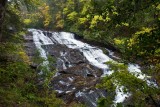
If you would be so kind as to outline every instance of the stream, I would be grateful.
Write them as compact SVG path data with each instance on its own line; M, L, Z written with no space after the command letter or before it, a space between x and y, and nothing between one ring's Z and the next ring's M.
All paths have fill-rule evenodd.
M101 78L107 75L111 75L114 71L111 71L108 65L103 63L110 61L117 62L111 57L117 58L111 50L107 49L106 49L109 53L109 55L104 54L102 50L99 48L80 41L76 39L74 34L66 32L57 32L45 31L34 29L29 29L30 34L25 36L26 44L25 42L26 51L29 57L33 57L35 54L35 50L39 50L40 54L41 57L45 59L45 61L43 61L43 65L46 66L49 64L47 57L49 55L55 58L56 58L56 65L52 65L56 67L57 71L56 75L54 75L50 85L52 89L56 91L57 92L57 96L62 99L67 103L69 103L75 101L83 103L90 107L97 107L97 103L98 99L102 97L106 97L108 94L106 90L95 88L96 84L98 84L99 83ZM152 84L147 78L146 74L142 74L139 66L135 64L128 64L128 71L133 74L138 78L146 80L148 84ZM120 86L117 86L116 91L116 95L114 100L114 104L122 102L132 94L129 93L124 93L123 90L123 86L119 87ZM139 74L138 76L136 75Z

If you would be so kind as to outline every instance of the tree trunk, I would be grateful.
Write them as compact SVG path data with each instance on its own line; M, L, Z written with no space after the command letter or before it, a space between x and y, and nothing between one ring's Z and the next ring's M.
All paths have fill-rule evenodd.
M0 42L2 42L2 31L3 25L5 14L5 8L7 1L8 0L0 0Z

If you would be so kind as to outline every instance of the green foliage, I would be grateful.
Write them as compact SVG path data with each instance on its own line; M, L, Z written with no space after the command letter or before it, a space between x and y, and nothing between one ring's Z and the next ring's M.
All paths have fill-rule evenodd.
M95 15L91 21L90 27L91 29L95 27L96 25L97 27L97 24L99 21L103 21L105 19L101 18L103 17L99 15Z
M43 20L44 27L48 27L51 21L51 16L49 12L50 8L46 3L43 3L43 5L39 7L40 12L42 16Z
M84 36L85 39L101 42L105 44L111 44L120 50L124 59L132 62L138 59L140 60L140 64L144 64L153 65L148 67L150 69L143 71L148 74L149 74L156 79L158 84L160 83L159 73L160 51L159 44L160 46L160 33L159 29L160 21L160 2L157 0L154 1L150 0L145 1L137 0L127 1L129 0L45 0L19 0L21 1L11 0L5 7L3 22L1 25L0 40L1 38L0 45L0 73L3 75L0 75L1 84L0 91L0 105L11 106L53 106L51 105L60 106L61 101L55 98L55 94L49 91L48 85L52 76L56 69L51 67L54 65L54 59L48 55L49 65L44 67L41 63L47 60L40 57L39 53L37 53L37 57L33 59L39 66L37 70L43 72L42 75L38 75L37 72L29 67L30 62L29 59L21 46L23 31L24 27L29 27L62 30L70 31ZM117 71L111 75L104 78L101 85L98 85L99 88L104 88L111 94L106 98L99 99L99 107L112 105L115 93L114 92L116 88L114 82L119 86L123 85L126 92L128 91L132 93L130 104L125 104L128 106L145 106L156 105L155 103L159 97L158 91L152 87L150 87L142 80L138 79L133 75L129 73L126 66L122 64L117 64L110 62L109 63L111 70ZM42 89L39 88L37 78L43 78ZM122 104L118 104L117 106L122 106Z
M100 98L98 101L98 107L109 107L113 104L112 100L114 99L110 96L106 97L108 98Z
M44 66L43 68L43 72L45 76L43 84L39 82L39 78L41 78L41 77L36 70L30 68L27 55L25 53L22 47L21 46L23 45L19 45L11 43L7 43L2 45L0 45L0 49L3 54L1 54L0 58L2 59L0 63L0 105L3 106L20 106L24 105L34 107L40 106L45 107L43 106L59 107L63 105L63 102L59 99L57 99L54 92L50 90L49 86L50 80L53 75L54 72L45 71L47 70ZM52 63L53 65L54 61L52 58L48 58L51 65ZM43 59L39 59L42 61L38 61L36 62L42 63ZM56 70L53 67L52 70Z
M0 106L5 107L19 106L36 107L46 107L44 106L51 107L58 107L63 106L63 101L59 99L56 98L54 91L50 90L49 85L49 81L53 72L49 73L50 72L45 72L46 78L45 76L43 84L40 83L40 77L37 71L36 70L30 67L31 62L30 61L24 50L23 43L23 38L22 38L25 33L23 29L24 29L24 24L22 23L28 24L32 23L33 20L30 19L25 17L26 20L23 20L22 14L24 14L20 12L24 9L21 8L21 4L23 4L23 2L29 3L33 3L33 1L28 0L22 1L11 0L5 7L5 16L3 24L4 24L1 28L2 33L1 31L0 33L2 36L0 43L0 96ZM51 64L53 64L52 60L53 59L49 58L47 59L50 59ZM39 64L44 59L40 59ZM35 2L37 2L37 0L34 1ZM51 69L54 70L54 68Z
M88 107L86 106L85 105L80 103L73 102L68 105L66 106L69 107Z
M148 85L144 80L139 79L132 74L128 72L127 67L127 66L123 64L119 64L111 62L107 62L107 66L108 64L110 66L110 70L114 70L115 72L112 74L103 78L101 84L98 84L97 87L106 89L109 93L113 93L114 92L116 87L118 86L124 86L123 91L125 93L129 92L133 95L129 98L131 99L126 102L129 102L122 105L126 106L147 106L151 104L152 106L152 104L156 106L157 106L158 102L158 99L157 99L160 94L159 91L159 89ZM111 99L109 98L107 97L112 97L110 96L106 97L108 98L102 99L100 99L99 102L99 106L102 107L106 105L113 104L108 102L112 102L114 98L114 94ZM121 106L120 104L117 106ZM116 86L115 85L116 83Z
M87 22L87 18L83 17L85 18L79 18L78 22L81 24L85 24Z
M43 106L59 107L63 105L63 102L59 99L57 99L54 92L50 90L49 86L50 80L53 75L54 71L52 72L46 71L45 67L43 67L45 78L42 80L44 80L43 84L39 82L39 78L41 78L41 77L36 70L30 68L29 64L31 63L28 57L23 49L22 44L18 43L7 42L7 43L0 44L0 49L1 53L0 58L1 59L0 66L0 105L9 107L12 106L25 106L23 105L34 107L40 106L45 107ZM50 64L53 64L54 62L53 58L48 58ZM41 59L36 61L40 64L41 62L42 64L43 59ZM56 70L53 67L52 70Z
M24 24L28 25L32 22L31 21L30 19L24 19Z
M40 106L39 103L41 103L41 106L47 106L56 105L53 107L59 107L62 103L62 101L58 99L55 98L55 95L52 91L51 93L47 87L44 87L40 89L37 83L37 75L35 71L31 69L28 65L23 63L24 62L16 62L14 63L9 63L7 67L4 69L1 68L0 73L1 73L0 78L1 82L0 87L1 85L0 92L0 104L4 106L19 106L25 104L25 105L36 106Z
M77 16L78 13L74 11L69 14L67 16L69 20L74 21L76 16Z
M53 57L49 56L48 57L47 59L42 58L40 55L40 53L38 49L35 54L35 57L33 57L32 62L33 63L37 64L37 69L35 69L39 72L37 72L39 75L38 79L39 78L43 81L43 85L46 87L48 87L48 85L49 85L51 80L53 76L56 72L55 65L55 59ZM47 61L48 65L46 65L46 63Z
M159 63L160 61L158 58L160 54L157 54L159 49L159 40L160 42L159 35L160 33L158 28L151 28L153 29L149 28L144 28L140 31L135 33L128 43L128 50L129 52L133 52L135 53L130 53L133 55L138 57L142 57L149 62L153 64Z
M58 13L61 10L63 10L63 13L59 14L60 18L59 16L57 23L57 28L61 28L62 29L80 34L84 36L84 38L95 41L97 41L101 42L105 44L109 43L113 45L117 48L123 53L123 57L127 60L133 61L133 59L139 58L143 58L140 56L144 56L144 57L148 56L148 59L152 59L152 55L147 56L149 55L147 54L152 54L153 52L157 52L154 46L158 46L159 44L159 39L154 35L158 35L159 24L158 19L159 21L159 2L157 1L154 2L150 0L146 2L142 1L134 0L130 1L130 2L126 0L106 0L108 1L103 0L97 1L99 0L79 0L81 1L73 0L62 1L64 0L61 1L57 3L56 2L52 2L58 5L59 10L54 12ZM153 41L154 42L153 46L148 47L149 41ZM159 56L155 58L155 55L153 60L158 60ZM138 36L136 35L144 35L142 41L142 37ZM144 50L142 51L136 48L138 47ZM148 33L153 31L155 33L149 34L151 33ZM145 52L149 50L153 51L151 52ZM135 38L139 37L140 41ZM151 38L151 35L155 37ZM132 44L131 48L130 44ZM140 45L144 45L143 47ZM157 40L153 39L156 38ZM148 42L145 41L148 40ZM136 43L131 43L134 42ZM151 61L146 61L149 62Z

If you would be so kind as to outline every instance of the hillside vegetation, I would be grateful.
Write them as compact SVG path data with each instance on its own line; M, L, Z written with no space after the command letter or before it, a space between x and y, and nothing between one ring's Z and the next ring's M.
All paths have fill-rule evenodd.
M25 52L23 45L23 37L26 33L28 28L35 28L48 30L73 32L81 36L85 39L94 42L104 43L104 45L110 45L117 49L121 54L122 58L121 62L128 63L128 62L137 63L143 67L142 72L150 76L150 78L156 81L158 88L149 86L142 80L136 78L132 75L128 73L125 65L119 65L109 61L108 63L113 70L118 71L109 76L104 77L101 84L97 85L97 87L105 89L112 93L115 89L112 83L116 77L120 84L123 85L132 92L133 96L129 101L124 104L117 104L118 107L126 106L137 107L156 107L160 106L160 92L159 88L160 84L160 0L1 0L0 3L0 106L3 107L21 106L30 107L57 107L66 106L63 101L57 98L54 92L49 90L49 80L53 74L48 74L44 79L44 83L39 85L38 77L39 77L35 69L31 68L31 62ZM99 107L106 107L113 104L113 96L108 96L110 97L99 99ZM75 106L84 106L82 105L72 104Z

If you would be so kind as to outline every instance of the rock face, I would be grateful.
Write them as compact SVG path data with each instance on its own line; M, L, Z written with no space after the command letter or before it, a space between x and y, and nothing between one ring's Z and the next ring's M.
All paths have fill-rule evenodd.
M56 91L58 97L63 99L66 103L70 103L74 101L80 102L85 104L91 107L96 107L98 98L103 97L105 97L107 94L105 90L96 89L95 87L98 82L99 82L100 78L103 73L103 71L97 67L93 66L94 65L90 63L84 55L84 53L79 50L75 48L70 48L63 44L58 43L57 41L52 39L52 43L45 43L43 40L39 39L38 43L41 44L41 49L39 49L41 52L42 48L44 50L46 55L50 55L55 58L56 58L56 64L57 72L55 77L54 75L50 85L52 89ZM24 45L27 53L30 58L34 57L37 49L37 45L33 36L36 35L31 31L23 38L25 39L25 43ZM36 34L39 35L37 34L45 36L49 38L53 35L49 32L43 32L43 34L39 34L42 32L40 32ZM32 64L32 67L36 67L36 64ZM45 57L44 53L42 57L44 57L45 59ZM70 45L74 46L74 43Z
M32 59L33 56L34 58L36 51L35 53L36 48L35 44L33 40L33 35L30 33L28 33L28 34L24 36L24 40L25 40L24 44L25 50L30 59Z
M86 43L76 40L75 35L71 33L61 32L54 32L44 31L33 29L29 29L29 33L24 37L25 41L24 47L25 45L26 52L30 58L31 60L35 55L36 57L36 53L37 49L40 52L40 56L44 59L46 59L41 64L47 67L49 63L47 55L48 56L49 55L55 58L57 63L52 66L56 67L57 71L56 75L53 75L53 77L51 81L50 87L57 92L57 96L62 99L67 103L71 103L75 101L83 103L89 106L90 107L95 107L97 106L97 102L100 97L106 97L108 93L104 90L99 89L95 88L97 83L99 83L101 77L103 76L112 74L115 71L111 71L108 65L104 64L104 63L108 61L112 61L118 64L119 63L112 59L120 59L116 56L114 56L114 52L110 51L111 50L106 49L108 52L108 56L103 53L102 50L94 46L92 46ZM136 64L128 64L128 72L140 79L146 81L148 85L154 84L152 85L156 87L157 85L153 82L147 79L147 75L146 75L141 72L140 67ZM114 103L120 103L122 102L132 94L128 92L127 93L123 91L124 86L118 86L117 84L113 83L116 86ZM31 66L35 69L38 65L34 63Z

